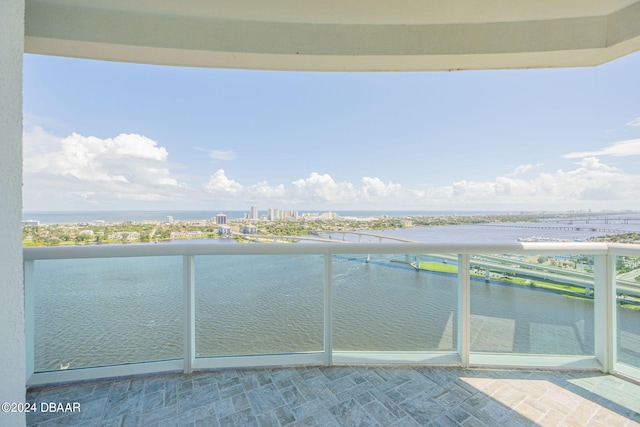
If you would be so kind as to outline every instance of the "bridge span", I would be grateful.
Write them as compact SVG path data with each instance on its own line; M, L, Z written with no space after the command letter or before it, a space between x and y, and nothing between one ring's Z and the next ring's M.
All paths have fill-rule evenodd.
M478 225L490 227L515 228L530 229L555 230L576 231L585 231L602 232L610 234L624 234L635 233L638 231L629 230L613 229L600 226L592 225L577 226L571 225L560 225L556 226L544 225L521 225L499 224L476 224Z
M567 223L571 224L585 222L583 223L589 224L592 222L608 224L611 223L618 223L627 224L640 222L640 217L601 217L596 216L592 217L588 217L562 218L552 219L546 220L550 222L563 223Z
M319 237L316 238L307 236L289 235L265 235L249 234L235 233L232 235L257 242L264 242L265 240L269 240L273 242L280 240L285 240L289 241L292 240L299 241L303 240L308 241L324 242L339 243L347 243L342 241Z
M396 237L370 233L353 231L333 231L325 232L321 231L311 232L319 237L302 236L298 235L265 235L251 234L233 233L233 235L258 242L267 240L276 241L281 240L310 241L334 243L349 243L345 238L347 234L359 235L358 243L362 241L362 237L369 237L378 238L380 243L384 239L408 243L418 243L417 241L413 240ZM331 235L337 233L342 235L342 239L334 239ZM321 237L322 233L327 235L330 237Z
M511 260L503 258L499 256L484 255L470 258L470 266L486 270L485 278L488 280L490 271L497 271L503 273L510 273L522 278L535 278L543 280L548 280L560 284L566 284L584 288L585 290L585 295L589 296L594 288L594 277L592 273L586 273L545 265L534 264L520 260ZM636 297L640 297L640 287L637 283L619 278L616 278L616 285L618 294L624 294ZM450 262L457 263L457 256L438 254L429 254L430 257L439 258ZM419 265L418 260L415 265Z
M527 277L548 280L558 283L562 283L585 288L585 295L590 295L594 287L594 278L592 274L568 270L550 266L543 266L518 260L518 261L506 259L495 255L484 255L480 257L473 257L470 261L471 266L484 269L488 280L490 270L514 274L520 277ZM365 237L378 238L380 243L384 239L412 243L419 243L413 240L371 233L354 231L333 231L329 232L316 232L318 237L301 236L295 235L291 236L271 235L250 235L237 233L233 235L257 242L285 240L326 242L333 243L350 243L344 239L348 233L359 236L359 242ZM623 293L636 297L640 297L640 287L635 283L617 277L617 289L619 294ZM424 256L434 257L453 262L457 262L457 256L438 254L424 254ZM419 270L420 255L416 255L416 263L409 263ZM343 234L342 240L332 238L331 234ZM320 237L320 234L328 234L329 238ZM370 261L369 254L366 262Z
M322 234L326 234L330 236L333 234L342 234L342 240L345 241L346 235L350 234L359 236L358 242L360 243L362 241L362 237L369 237L378 238L379 243L384 239L408 243L418 243L417 241L408 239L371 233L366 232L352 231L317 231L313 234L321 235ZM337 241L332 239L330 237L331 241Z

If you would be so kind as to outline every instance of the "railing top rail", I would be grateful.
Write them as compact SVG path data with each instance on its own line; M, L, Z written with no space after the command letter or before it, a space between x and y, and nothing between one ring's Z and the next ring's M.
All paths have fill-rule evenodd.
M337 243L303 243L290 244L280 243L240 244L232 243L226 244L189 241L185 242L150 244L118 244L48 247L28 247L23 249L24 260L96 258L156 256L226 255L281 255L346 254L472 254L570 254L603 255L611 253L621 255L640 256L640 245L587 242L530 242L508 243Z
M633 256L640 257L640 245L636 244L629 244L613 243L609 243L608 246L610 254L614 255L629 256Z

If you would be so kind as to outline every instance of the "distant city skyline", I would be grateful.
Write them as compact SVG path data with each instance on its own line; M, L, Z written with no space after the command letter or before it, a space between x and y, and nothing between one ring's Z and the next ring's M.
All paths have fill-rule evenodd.
M124 210L248 210L252 205L283 210L428 210L539 211L640 209L640 84L640 52L597 67L584 68L414 73L314 73L182 68L24 55L24 211Z

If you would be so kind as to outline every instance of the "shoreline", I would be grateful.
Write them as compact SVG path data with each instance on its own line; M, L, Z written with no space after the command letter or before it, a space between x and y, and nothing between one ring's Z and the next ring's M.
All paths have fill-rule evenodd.
M335 217L305 217L295 220L278 220L274 221L241 219L227 221L223 224L217 224L215 217L208 219L163 222L157 221L140 221L126 220L115 223L108 223L97 220L91 223L55 224L48 225L36 223L23 226L23 246L48 246L123 243L145 243L191 239L218 238L229 236L234 239L241 239L245 236L252 238L279 236L283 238L299 236L311 236L318 233L361 231L383 231L402 228L442 225L481 224L511 222L535 222L541 218L536 215L500 215L435 216L369 217L365 218Z
M40 224L36 221L23 226L23 247L107 244L122 244L161 243L175 241L227 238L242 242L264 239L283 239L312 238L320 234L359 232L383 232L401 229L419 229L437 226L485 226L524 229L528 228L558 230L595 230L594 226L563 225L570 224L574 221L589 221L584 219L577 220L570 214L559 214L550 219L550 214L524 214L488 214L418 216L389 216L357 218L328 215L324 217L304 217L294 220L259 220L243 219L226 221L222 224L217 224L215 217L208 219L157 221L146 220L136 221L130 219L111 223L100 220L67 224ZM592 237L588 240L605 241L640 242L640 226L638 232ZM530 239L524 231L518 239ZM632 219L640 224L640 216ZM556 240L566 239L548 238Z

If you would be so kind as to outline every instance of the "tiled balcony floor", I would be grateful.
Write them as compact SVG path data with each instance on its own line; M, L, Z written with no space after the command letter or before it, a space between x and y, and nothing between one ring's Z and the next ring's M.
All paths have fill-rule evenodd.
M27 402L80 403L80 413L43 413L27 414L28 426L80 425L85 426L360 426L418 426L435 425L494 426L498 425L587 426L615 426L640 425L640 386L615 377L593 372L502 371L498 370L425 368L421 367L308 367L302 368L227 370L195 373L191 375L177 374L153 375L130 378L33 388L27 392Z

